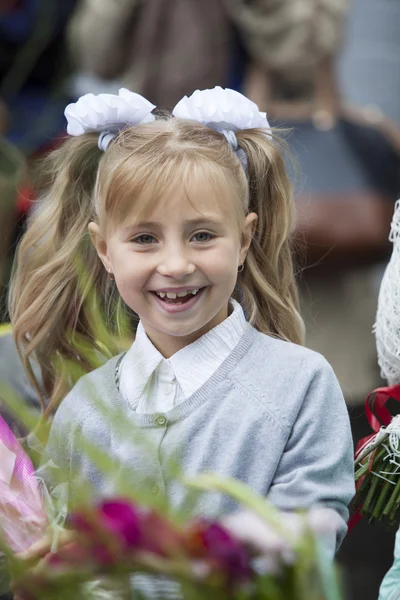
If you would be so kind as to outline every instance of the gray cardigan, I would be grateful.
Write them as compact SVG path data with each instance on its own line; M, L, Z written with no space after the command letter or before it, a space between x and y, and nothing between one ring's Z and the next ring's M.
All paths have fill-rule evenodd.
M346 406L336 378L331 368L322 356L305 348L264 335L248 325L238 345L211 378L193 395L167 413L139 414L133 411L119 393L115 376L118 357L109 360L105 365L82 378L63 401L55 416L49 438L48 451L55 463L69 470L71 482L78 474L91 483L98 497L118 492L120 483L132 485L132 489L147 490L160 499L167 499L173 509L189 511L189 497L187 487L170 471L171 463L176 457L184 474L190 476L206 471L237 478L284 510L303 508L319 503L334 508L343 520L335 542L338 547L345 534L349 503L354 493L352 440ZM219 493L207 493L190 500L190 513L214 517L238 509L233 500ZM110 475L105 478L78 444L81 436L107 453L116 463Z

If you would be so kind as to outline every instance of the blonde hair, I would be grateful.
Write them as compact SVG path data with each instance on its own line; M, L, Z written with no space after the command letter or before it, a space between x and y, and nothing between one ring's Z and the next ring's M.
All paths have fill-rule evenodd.
M261 332L297 343L303 340L303 325L299 313L291 250L291 237L293 225L293 202L291 188L278 142L266 136L260 129L237 131L237 140L247 157L247 173L223 135L196 122L164 117L152 123L127 128L116 137L104 154L98 149L96 133L69 139L48 158L49 188L37 211L33 215L18 249L9 302L15 339L28 374L41 397L41 393L30 366L30 358L37 360L41 369L45 392L50 400L45 412L49 413L63 398L75 381L59 366L71 360L77 361L82 373L97 365L94 356L101 361L119 352L128 328L133 336L133 326L130 312L116 292L89 238L88 223L94 219L105 229L122 220L135 201L135 209L148 212L174 179L185 185L194 169L203 174L213 182L232 185L241 203L232 209L239 209L243 217L250 212L257 212L258 220L243 272L239 274L235 296L242 304L251 323ZM94 348L94 354L88 354L88 348Z

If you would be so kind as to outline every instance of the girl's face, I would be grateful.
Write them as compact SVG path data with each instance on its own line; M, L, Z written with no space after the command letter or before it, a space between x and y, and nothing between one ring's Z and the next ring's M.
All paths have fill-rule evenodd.
M244 219L239 227L237 215L230 198L217 196L208 189L200 189L198 185L189 201L186 194L174 192L160 202L147 219L138 219L133 212L121 225L112 230L106 238L102 237L99 227L94 223L89 224L90 232L98 253L107 270L113 274L118 291L125 302L140 318L148 336L164 356L170 356L219 324L228 316L228 303L236 284L238 267L245 259L252 235L252 229L257 217L253 212Z

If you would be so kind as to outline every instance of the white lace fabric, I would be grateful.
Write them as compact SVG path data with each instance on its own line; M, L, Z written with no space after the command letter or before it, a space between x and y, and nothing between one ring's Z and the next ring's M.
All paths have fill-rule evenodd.
M396 204L389 238L393 243L393 252L384 274L381 284L378 301L378 306L374 331L376 338L378 361L382 377L388 381L389 385L400 384L400 199Z

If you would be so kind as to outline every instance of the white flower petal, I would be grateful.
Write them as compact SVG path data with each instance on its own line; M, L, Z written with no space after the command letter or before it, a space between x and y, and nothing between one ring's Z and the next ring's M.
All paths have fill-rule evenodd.
M72 103L67 106L64 113L67 120L67 131L69 135L78 136L88 132L98 132L107 131L116 132L128 125L134 125L153 121L155 117L151 113L155 106L143 97L124 88L121 88L118 95L110 94L103 94L95 95L90 93L85 95L78 99L77 103Z
M238 92L230 89L224 89L218 86L213 89L197 90L189 97L182 98L175 107L172 114L178 118L195 120L215 129L220 130L226 129L235 131L243 129L256 128L270 129L270 125L267 119L266 113L259 110L256 104Z

